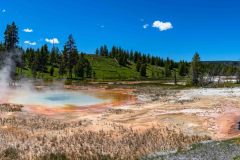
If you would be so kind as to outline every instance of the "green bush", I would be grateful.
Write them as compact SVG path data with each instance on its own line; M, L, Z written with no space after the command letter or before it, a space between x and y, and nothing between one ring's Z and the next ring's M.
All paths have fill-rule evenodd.
M4 150L0 153L0 159L9 160L15 160L19 159L19 154L17 149L11 147L9 148L8 148Z
M68 160L67 156L63 153L49 153L51 154L42 155L44 156L40 157L40 160Z
M240 156L237 156L232 159L234 160L240 160Z
M64 84L67 85L72 85L72 80L70 79L66 79L68 80L65 80Z

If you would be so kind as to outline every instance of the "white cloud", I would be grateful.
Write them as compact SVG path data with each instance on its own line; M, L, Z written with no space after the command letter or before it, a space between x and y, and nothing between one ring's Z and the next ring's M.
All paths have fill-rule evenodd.
M46 37L45 41L52 44L59 44L60 43L58 39L56 38L49 39L47 38Z
M22 31L29 33L33 32L33 30L28 28L26 28Z
M144 24L143 27L145 29L147 29L149 26L149 24Z
M35 46L36 44L36 42L26 41L24 41L24 44Z
M3 8L1 12L4 13L7 11L4 9Z
M173 27L171 23L172 22L164 22L157 20L158 21L154 21L152 27L157 28L161 31L165 31L166 30L174 28Z
M98 27L103 29L104 27L105 29L105 25L103 24L97 24Z

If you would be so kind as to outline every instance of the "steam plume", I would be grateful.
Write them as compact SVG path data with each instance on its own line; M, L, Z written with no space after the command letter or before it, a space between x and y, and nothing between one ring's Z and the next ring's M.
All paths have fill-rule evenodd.
M21 53L18 49L16 49L9 52L4 52L0 53L1 66L0 71L0 100L2 100L10 87L10 86L14 85L15 77L16 64L17 62L20 63L21 61L20 57Z

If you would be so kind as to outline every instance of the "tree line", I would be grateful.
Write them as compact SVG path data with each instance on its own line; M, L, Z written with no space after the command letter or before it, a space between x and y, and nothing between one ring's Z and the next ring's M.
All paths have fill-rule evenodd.
M57 47L53 46L50 52L46 44L44 45L39 49L35 50L31 48L27 48L22 54L22 58L25 68L26 66L30 68L34 77L36 77L39 72L43 77L43 73L50 73L51 76L53 76L56 68L58 68L58 72L59 78L63 78L65 76L70 79L75 78L80 78L82 79L87 78L91 78L92 76L92 67L89 61L85 58L85 54L83 53L79 53L72 35L69 35L67 42L65 43L63 51L61 52Z
M6 62L6 58L10 59L14 64L11 68L11 77L16 80L16 70L18 69L22 70L28 68L30 69L33 77L38 78L43 78L44 73L48 73L52 76L57 75L61 78L78 79L95 78L95 72L90 61L86 58L86 54L78 51L75 41L72 35L69 35L67 40L65 43L62 51L54 45L50 50L46 44L41 47L36 49L30 48L24 49L18 46L19 41L18 28L14 22L11 24L7 25L4 34L4 42L0 42L0 66L4 66ZM110 50L105 44L96 49L95 54L102 57L110 58L116 61L119 65L124 67L135 66L137 72L143 77L147 77L147 70L149 66L156 66L157 70L162 72L163 77L173 78L176 83L177 77L186 77L192 85L205 85L210 83L214 83L214 79L217 77L226 76L236 76L240 83L240 73L239 66L229 65L224 64L204 63L202 62L198 53L194 55L191 62L183 61L176 62L169 58L164 59L160 57L131 50L130 51L114 45Z
M171 70L178 67L178 63L168 58L166 59L164 59L158 56L154 56L149 54L145 54L138 51L129 50L131 51L129 51L124 49L120 47L114 46L109 50L107 46L105 45L103 45L96 49L95 54L100 56L107 57L115 59L115 60L118 64L122 66L126 66L134 64L136 64L136 71L140 72L140 75L144 77L148 76L147 75L146 72L148 64L149 65L157 66L161 67L165 67L165 76L167 77L171 76Z
M200 57L201 56L197 53L195 53L192 59L192 61L190 67L190 84L196 86L206 86L212 84L220 84L223 79L228 79L228 77L234 77L237 83L240 83L240 63L237 65L229 65L221 63L219 64L209 63L205 63L201 62Z
M1 59L1 65L2 67L6 58L10 56L12 60L14 58L19 60L13 60L17 67L21 69L28 68L31 70L33 77L43 77L43 73L48 73L53 76L57 67L58 69L58 74L61 78L65 76L70 79L75 78L79 78L83 79L92 77L93 73L92 67L89 61L85 57L85 53L79 53L74 39L72 35L69 36L64 46L63 51L60 51L57 47L53 46L51 51L46 44L39 48L38 49L28 48L25 50L18 46L19 41L18 32L18 28L14 22L10 25L7 25L6 29L4 33L4 42L0 43ZM19 53L13 56L12 53ZM16 76L16 68L14 68L15 74ZM19 56L16 58L14 57Z

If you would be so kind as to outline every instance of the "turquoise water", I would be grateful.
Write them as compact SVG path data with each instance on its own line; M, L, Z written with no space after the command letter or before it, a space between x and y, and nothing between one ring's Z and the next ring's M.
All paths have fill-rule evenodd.
M49 107L54 107L58 106L59 107L68 105L81 106L85 106L98 104L111 101L109 100L111 99L101 99L96 97L92 95L89 95L83 92L77 91L73 91L60 90L56 91L37 91L29 93L30 92L25 93L21 93L21 94L15 97L10 100L10 103L13 103L27 105L41 105Z

